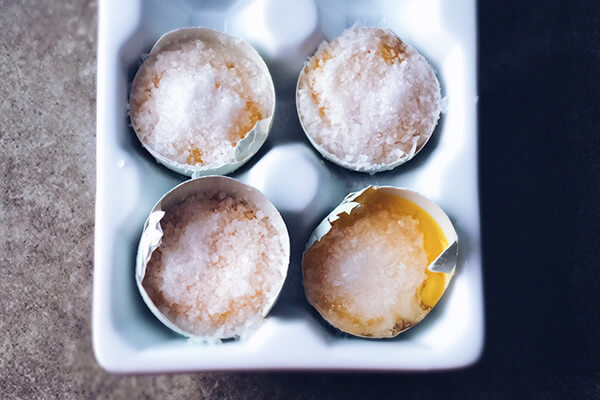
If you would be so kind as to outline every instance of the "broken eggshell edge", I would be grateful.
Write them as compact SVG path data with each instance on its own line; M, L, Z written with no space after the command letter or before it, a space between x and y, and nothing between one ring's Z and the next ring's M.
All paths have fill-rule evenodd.
M444 211L433 201L421 194L411 189L391 186L376 186L370 185L356 192L349 193L340 204L333 209L318 225L311 234L303 253L302 266L302 270L304 263L304 255L314 243L321 240L331 230L333 223L339 219L349 216L355 209L366 206L355 200L368 190L373 190L385 192L411 201L428 213L435 221L439 226L444 234L449 245L456 241L458 245L458 238L454 227L450 219ZM312 307L315 308L321 317L336 329L353 336L371 339L379 339L382 337L361 335L341 329L327 319L315 304L314 305L305 293L305 297ZM445 274L444 290L442 297L453 277L455 272L456 265L454 265L451 272ZM398 332L393 336L383 338L388 339L396 336L415 326L433 310L437 304L437 302L420 320L408 327Z
M309 133L304 124L303 117L300 111L299 96L299 91L300 83L305 73L307 68L315 54L307 59L299 75L296 85L295 99L298 118L303 131L311 144L323 157L337 165L347 169L359 172L373 174L380 172L391 170L409 161L421 151L427 144L433 135L438 124L441 114L444 110L443 104L445 100L441 92L441 85L433 67L423 55L411 46L405 42L394 32L390 28L368 27L361 27L365 28L381 29L392 35L396 36L404 45L416 52L419 56L423 58L432 71L440 94L440 102L437 113L437 116L429 130L429 135L422 145L418 146L418 139L414 138L411 149L397 160L391 163L383 164L358 164L347 162L327 150L315 141Z
M209 176L192 179L184 182L165 193L152 209L144 225L139 244L136 259L135 279L139 291L144 301L152 313L166 326L177 333L186 337L195 342L210 343L217 343L223 339L231 339L231 337L223 337L199 336L181 329L164 315L152 301L142 284L145 276L147 265L151 258L152 254L160 245L164 234L159 221L166 215L164 210L184 200L190 196L201 193L215 193L223 192L234 197L247 199L259 209L263 211L275 228L281 239L284 255L280 270L282 277L275 295L265 306L262 311L263 319L267 316L279 296L287 275L290 257L290 240L286 225L280 214L273 204L257 189L231 178L222 176ZM243 340L247 338L259 328L260 324L255 328L234 337Z
M255 125L235 147L235 160L218 166L197 166L172 160L162 155L146 144L138 133L132 121L132 127L138 139L142 145L159 163L176 172L193 178L212 175L223 175L233 172L247 162L251 157L257 153L267 139L273 122L276 100L274 84L272 77L264 61L258 52L248 43L240 38L223 33L209 28L193 27L173 30L162 35L151 49L149 56L164 51L175 49L182 43L193 40L199 40L208 44L221 44L239 51L257 64L270 83L272 103L268 117L258 121ZM133 79L132 88L134 85L141 69L141 65Z

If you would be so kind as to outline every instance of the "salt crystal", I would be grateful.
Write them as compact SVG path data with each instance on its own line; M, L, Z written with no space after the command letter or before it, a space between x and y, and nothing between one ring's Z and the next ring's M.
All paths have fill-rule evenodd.
M257 327L263 319L265 313L280 289L284 278L280 268L286 261L283 240L269 218L251 218L247 216L257 212L257 207L249 201L224 195L210 196L206 194L196 194L176 205L167 209L161 223L164 234L161 245L154 251L146 269L143 285L152 301L165 316L183 330L198 336L220 338L240 336ZM271 257L262 257L267 253Z
M236 146L259 121L269 117L274 100L272 95L270 79L255 62L242 52L220 44L208 45L199 40L191 40L181 44L178 48L164 50L150 56L141 67L133 83L130 99L130 114L133 126L143 143L166 158L184 164L206 167L215 167L234 162Z
M333 160L349 168L369 171L410 158L427 142L437 123L441 107L441 96L439 83L427 61L415 50L405 44L390 30L374 28L350 28L332 42L321 44L301 75L297 93L299 115L307 135Z
M334 222L329 232L307 250L304 256L303 267L304 286L309 300L325 318L344 331L367 336L385 337L393 335L403 328L398 321L415 324L426 314L418 294L427 278L426 269L428 261L423 234L419 227L419 219L370 204L370 208L362 210L358 216L345 214L344 218Z

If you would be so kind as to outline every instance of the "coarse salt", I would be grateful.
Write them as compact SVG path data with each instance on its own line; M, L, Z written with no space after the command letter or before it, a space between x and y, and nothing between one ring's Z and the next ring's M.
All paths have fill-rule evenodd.
M234 162L236 146L260 120L270 117L274 101L270 78L253 60L230 44L218 42L209 45L200 40L188 40L173 48L169 48L150 55L141 67L134 80L130 97L130 114L133 127L144 144L168 159L183 164L204 167L216 167Z
M222 194L217 195L197 194L167 209L161 223L164 234L161 245L154 251L146 269L143 286L154 304L168 319L185 332L198 336L218 339L246 335L257 328L279 292L285 277L280 267L286 263L283 240L270 219L250 201Z
M402 196L403 189L386 187L369 187L346 200L324 220L314 232L321 231L309 245L304 255L302 264L304 288L307 299L327 321L342 331L359 336L381 338L394 336L420 322L435 305L444 292L449 278L445 274L429 271L427 266L448 246L447 238L436 221L423 208ZM359 204L348 211L343 205L352 203ZM328 224L326 231L320 229Z
M375 28L351 28L329 43L321 44L313 57L302 72L297 91L297 100L299 116L306 132L311 140L326 157L348 168L371 172L387 169L411 158L429 139L438 120L441 107L441 96L439 83L431 67L422 55L404 43L391 30Z
M353 225L338 229L333 229L326 237L326 243L308 255L306 262L305 284L310 296L323 307L325 313L336 313L335 319L340 319L363 325L362 328L377 332L393 329L398 319L415 322L422 313L419 300L415 294L426 278L424 270L427 264L422 235L418 228L418 220L408 216L397 217L384 209L357 220Z

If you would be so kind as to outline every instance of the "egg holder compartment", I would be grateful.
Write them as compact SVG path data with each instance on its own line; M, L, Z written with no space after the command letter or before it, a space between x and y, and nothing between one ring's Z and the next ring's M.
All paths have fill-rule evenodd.
M477 177L477 157L474 2L455 4L449 1L388 3L353 2L342 5L335 1L278 1L225 2L199 11L190 0L171 4L154 0L120 2L106 0L100 2L98 61L97 163L96 230L93 306L93 344L97 361L108 371L125 373L212 370L289 369L384 370L424 370L456 368L476 361L483 344L483 315ZM254 46L265 59L275 81L277 104L270 136L258 153L231 176L260 190L279 209L289 229L291 241L291 261L285 286L266 323L247 340L205 346L193 344L166 328L150 313L138 292L134 277L135 257L143 223L158 198L186 178L162 167L143 149L128 123L126 108L130 84L144 54L163 33L184 26L205 26L242 37ZM439 304L421 324L391 340L368 340L343 335L328 326L304 299L300 263L305 245L314 227L349 193L373 184L407 187L426 195L442 207L453 221L462 244L455 277ZM324 160L312 147L302 131L295 109L295 84L303 62L324 38L331 39L355 23L389 27L425 56L435 68L449 107L428 144L414 159L392 171L371 175L348 171Z

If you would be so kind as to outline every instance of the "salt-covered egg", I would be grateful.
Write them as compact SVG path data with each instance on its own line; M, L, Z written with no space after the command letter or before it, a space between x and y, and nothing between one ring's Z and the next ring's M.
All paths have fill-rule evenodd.
M287 273L290 254L289 236L284 221L276 209L263 194L254 188L227 177L212 176L189 180L169 191L155 206L146 221L139 245L136 264L136 282L143 299L155 316L168 327L185 336L198 340L212 342L228 338L246 338L260 326L279 295Z
M452 243L457 241L456 233L448 217L434 202L411 190L392 187L369 186L365 190L351 194L322 221L312 234L303 257L302 266L304 287L307 300L327 321L340 330L356 336L372 338L386 338L393 337L419 323L431 310L441 297L453 276L456 259L454 255L450 273L432 272L427 267Z
M341 166L356 171L372 173L392 169L414 157L424 146L431 136L439 118L442 103L440 86L432 68L422 55L399 39L391 30L371 27L354 27L344 31L342 35L329 42L323 42L301 71L296 88L296 105L301 124L310 142L324 157Z
M274 84L266 65L256 50L243 40L209 28L186 28L176 30L163 35L154 46L134 78L130 95L130 119L136 134L142 144L157 160L168 168L188 176L200 176L230 173L248 161L260 148L267 138L272 123L275 107Z

